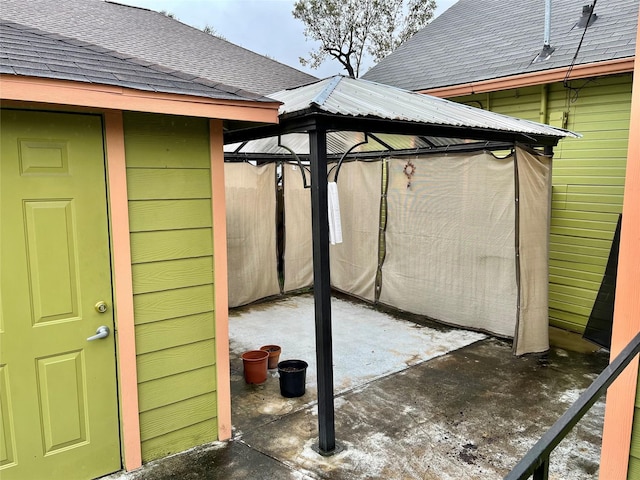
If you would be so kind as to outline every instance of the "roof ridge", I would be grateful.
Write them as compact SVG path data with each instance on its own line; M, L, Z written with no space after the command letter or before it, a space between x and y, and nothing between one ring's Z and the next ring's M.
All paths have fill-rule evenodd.
M324 102L329 98L335 89L344 77L341 75L337 75L330 78L327 85L311 100L310 105L323 106Z
M149 69L156 72L176 77L182 80L217 89L227 93L240 96L257 101L274 102L274 100L257 93L230 86L219 82L215 82L201 77L160 65L154 63L140 58L82 40L23 24L4 19L0 19L0 25L12 27L28 32L36 34L75 46L82 47L94 52L111 56Z
M112 0L103 0L105 4L106 3L112 4L125 7L148 11L154 11L148 8L135 5L125 4Z

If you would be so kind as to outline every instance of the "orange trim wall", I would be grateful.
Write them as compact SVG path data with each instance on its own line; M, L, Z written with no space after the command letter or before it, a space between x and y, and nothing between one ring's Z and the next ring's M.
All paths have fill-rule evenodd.
M228 300L226 217L223 139L223 131L222 120L210 120L210 143L213 231L214 269L215 301L215 323L217 389L218 427L218 440L227 440L231 438L231 403L229 349Z
M501 78L422 90L418 92L444 98L467 95L477 93L484 93L556 82L563 81L567 72L567 67L553 69L517 75ZM570 79L575 79L632 72L634 68L634 57L575 66L572 70Z
M124 458L124 466L126 470L132 470L142 466L138 400L138 385L137 378L133 296L127 187L123 119L122 111L109 111L104 114L105 122L109 197L114 278L114 309L116 316L120 401L120 414L122 438L122 451Z
M618 265L611 352L612 360L640 330L640 136L636 133L640 131L640 75L634 75L630 127L630 132L637 132L629 136L629 141ZM627 478L629 462L631 434L633 426L634 405L638 378L638 356L634 360L610 387L607 393L599 479L604 480L618 480ZM635 71L640 73L640 34L638 34L636 44Z

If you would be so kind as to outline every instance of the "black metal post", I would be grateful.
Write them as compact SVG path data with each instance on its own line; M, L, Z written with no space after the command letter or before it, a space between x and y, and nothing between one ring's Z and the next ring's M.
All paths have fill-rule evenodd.
M314 287L317 377L319 439L318 450L321 455L331 455L336 450L333 386L333 371L330 276L329 257L329 238L327 184L326 130L318 128L309 132L311 185Z
M541 465L536 468L533 475L533 480L548 480L549 476L550 457L546 457Z

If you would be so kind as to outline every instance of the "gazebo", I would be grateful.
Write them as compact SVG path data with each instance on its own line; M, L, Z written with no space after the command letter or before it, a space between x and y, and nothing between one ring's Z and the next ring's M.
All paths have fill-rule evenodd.
M447 155L469 152L519 150L522 160L513 162L515 193L513 200L516 221L507 238L515 241L514 274L513 301L508 305L516 318L514 349L516 354L545 350L549 346L546 332L530 334L536 337L527 344L521 341L534 324L539 331L546 326L547 306L546 298L551 161L554 146L563 138L580 136L567 130L501 115L469 106L368 81L341 76L335 76L307 85L273 94L269 97L280 101L279 124L236 129L225 133L225 154L228 159L252 159L262 161L289 155L300 165L306 188L310 182L313 249L313 275L318 389L319 454L330 455L337 451L334 422L331 307L330 244L327 171L329 161L336 161L335 179L346 158L401 157L438 154ZM408 178L406 190L411 190L411 180L415 167L410 161L400 171ZM432 167L448 171L447 161ZM310 181L306 178L304 165L310 165ZM461 250L451 250L447 255L459 255Z

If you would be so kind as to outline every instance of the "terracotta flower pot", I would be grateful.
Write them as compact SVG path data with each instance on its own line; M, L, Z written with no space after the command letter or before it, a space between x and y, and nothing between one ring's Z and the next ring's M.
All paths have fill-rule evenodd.
M268 365L268 369L276 369L278 366L279 359L281 352L281 347L277 345L267 345L260 347L260 350L269 352Z
M245 352L241 356L243 361L244 375L246 383L253 384L259 384L265 382L267 378L267 368L269 352L261 350L253 350Z

